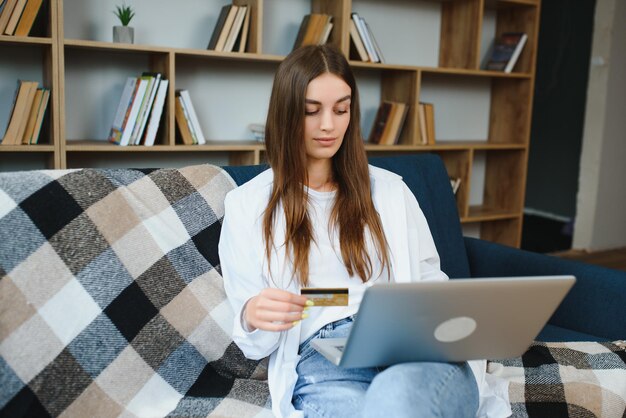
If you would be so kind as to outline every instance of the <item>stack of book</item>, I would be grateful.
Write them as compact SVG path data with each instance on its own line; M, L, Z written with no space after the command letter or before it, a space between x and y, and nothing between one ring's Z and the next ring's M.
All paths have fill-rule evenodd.
M332 16L324 14L308 14L303 17L293 48L294 50L305 45L324 45L328 40L333 27Z
M408 109L408 105L404 103L391 101L383 101L379 106L368 140L371 143L383 145L393 145L398 143L399 138L406 116Z
M176 90L175 113L176 124L179 130L183 144L188 145L201 144L205 144L206 140L202 132L199 121L190 97L188 90Z
M33 28L42 8L43 0L0 0L0 35L19 36L28 36ZM40 13L43 15L46 13Z
M420 143L423 145L435 145L435 132L434 109L434 105L431 103L426 103L420 102L418 108L419 128Z
M132 145L143 145L150 146L154 144L165 102L169 81L162 78L162 73L145 72L139 77L128 77L120 99L108 139L109 141L123 146Z
M43 120L48 104L50 96L50 90L45 88L38 88L38 82L20 80L15 94L13 106L10 118L4 136L1 141L2 145L22 145L37 144L38 142Z
M246 52L247 41L248 37L250 22L250 15L251 11L250 6L237 6L232 4L223 6L221 10L215 27L207 48L214 51L233 52Z
M361 61L384 63L384 60L381 49L375 39L370 27L365 20L356 13L352 13L350 23L350 38L356 54Z

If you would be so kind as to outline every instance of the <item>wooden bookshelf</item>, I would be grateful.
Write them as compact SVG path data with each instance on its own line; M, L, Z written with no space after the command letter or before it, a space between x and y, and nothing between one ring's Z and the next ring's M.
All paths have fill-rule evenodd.
M440 29L438 43L438 61L431 65L410 65L395 62L377 63L362 62L350 55L349 25L351 12L366 2L362 0L301 0L308 2L310 13L325 13L333 16L334 27L329 40L346 54L359 79L359 73L378 81L381 100L401 101L408 105L408 114L397 145L365 144L369 155L385 155L430 152L441 156L451 177L461 177L461 184L456 196L461 223L480 227L480 237L513 246L520 246L534 82L540 5L540 0L436 0L415 3L398 0L389 0L395 7L418 8L428 5L440 8ZM244 139L207 137L207 145L182 145L179 140L174 117L174 92L180 87L181 74L192 68L263 68L269 74L284 59L284 55L263 51L263 40L274 28L264 26L272 6L261 0L233 0L233 4L250 6L251 13L247 52L219 52L198 48L135 44L121 44L90 39L65 38L64 0L43 0L49 2L47 36L27 37L0 36L0 48L9 49L35 48L41 55L41 82L52 90L47 126L39 146L0 146L0 170L2 158L16 160L29 155L41 155L47 169L72 167L84 156L106 163L124 155L144 157L167 155L227 155L230 164L256 164L264 161L264 144ZM122 63L129 58L145 61L144 71L160 71L170 83L162 119L154 147L136 146L122 147L107 143L100 138L77 138L68 133L68 111L71 99L66 72L75 56ZM478 82L488 86L490 103L484 136L478 138L461 135L454 138L437 139L434 145L420 145L418 103L426 98L429 85L445 82ZM524 31L529 37L513 73L481 70L484 53L484 22L488 17L495 20L494 36L510 31ZM483 163L484 181L481 203L472 201L477 158ZM446 105L435 102L435 112ZM225 110L209 109L211 113ZM411 38L398 41L411 42Z

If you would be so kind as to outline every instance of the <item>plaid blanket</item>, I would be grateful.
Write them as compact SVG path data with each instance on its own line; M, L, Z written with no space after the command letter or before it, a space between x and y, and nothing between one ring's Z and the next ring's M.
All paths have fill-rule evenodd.
M225 194L236 185L219 167L206 165L156 170L96 169L0 173L0 416L128 417L143 416L201 417L212 416L270 416L266 363L246 359L230 338L233 314L224 292L217 251Z
M626 418L626 341L597 343L593 342L548 343L534 342L522 357L503 361L489 362L488 371L510 381L509 394L514 417L581 417Z

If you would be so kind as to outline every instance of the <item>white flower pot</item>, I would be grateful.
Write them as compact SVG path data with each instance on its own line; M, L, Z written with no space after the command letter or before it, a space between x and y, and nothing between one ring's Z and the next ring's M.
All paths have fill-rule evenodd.
M131 44L134 43L134 28L127 26L113 26L113 42L120 43L127 43Z

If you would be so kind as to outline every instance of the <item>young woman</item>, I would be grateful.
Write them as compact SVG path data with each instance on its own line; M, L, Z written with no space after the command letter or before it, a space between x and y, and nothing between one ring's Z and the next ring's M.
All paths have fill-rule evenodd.
M416 280L446 280L425 218L415 198L399 176L367 164L360 127L359 97L355 80L345 57L331 46L307 46L294 51L281 63L275 76L266 125L267 157L271 168L227 195L219 251L226 292L236 314L233 339L249 359L260 359L270 355L268 375L274 415L281 417L304 415L314 417L380 416L401 417L434 416L472 417L479 411L479 393L494 395L493 388L485 385L484 361L473 364L412 363L380 368L343 369L335 366L309 346L312 338L330 338L347 336L365 289L376 283ZM315 307L298 291L304 287L349 287L349 305L337 307ZM505 386L494 387L501 392L481 404L481 412L510 413Z

